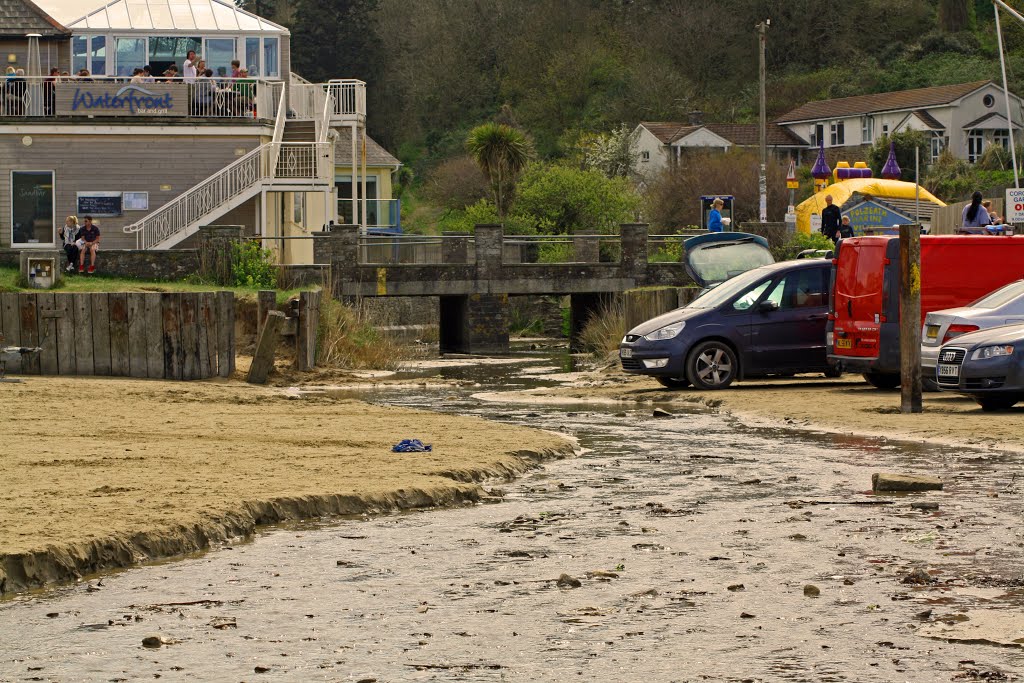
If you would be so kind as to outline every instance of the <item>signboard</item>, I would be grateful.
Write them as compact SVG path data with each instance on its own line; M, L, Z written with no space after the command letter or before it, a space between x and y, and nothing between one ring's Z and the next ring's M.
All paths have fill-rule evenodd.
M910 224L914 222L912 218L897 211L892 207L875 200L865 200L844 211L843 215L848 216L855 235L876 234L889 234L898 232L898 226L902 224Z
M820 214L811 214L810 219L810 229L811 233L821 233L821 218Z
M149 199L148 192L129 192L127 191L123 193L123 211L149 211Z
M109 216L119 216L123 215L122 204L122 192L102 192L95 191L91 192L77 192L77 213L79 217L87 215L96 217Z
M189 87L182 83L138 83L81 81L77 82L59 82L54 85L55 113L59 116L187 116Z
M1024 223L1024 189L1009 188L1006 190L1005 205L1005 212L1004 222L1010 224L1016 225Z
M799 189L799 182L796 176L796 167L795 160L791 160L787 174L787 188L792 190Z

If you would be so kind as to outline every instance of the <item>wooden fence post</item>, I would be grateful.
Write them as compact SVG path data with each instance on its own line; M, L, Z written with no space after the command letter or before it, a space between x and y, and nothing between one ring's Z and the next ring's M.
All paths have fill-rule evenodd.
M265 383L270 372L273 368L276 348L279 341L280 331L285 319L284 313L278 311L270 311L259 335L256 349L246 382L260 384Z

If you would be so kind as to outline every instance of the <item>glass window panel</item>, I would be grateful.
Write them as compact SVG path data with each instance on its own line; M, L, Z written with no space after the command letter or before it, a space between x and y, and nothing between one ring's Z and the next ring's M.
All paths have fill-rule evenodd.
M153 28L166 30L173 28L173 23L169 7L163 4L152 4L149 8Z
M260 21L253 17L242 13L237 13L236 17L240 30L247 31L260 31L264 29Z
M247 67L250 76L255 77L260 76L261 72L259 67L260 57L260 43L261 39L258 37L247 37L245 40L245 57L243 65Z
M127 10L131 27L137 29L147 29L152 28L152 20L151 22L148 6L144 3L127 3Z
M215 76L219 78L230 77L231 73L230 63L235 57L235 40L232 38L219 38L215 39L207 39L205 50L203 54L208 68L212 69Z
M147 62L147 47L145 38L123 38L117 37L115 41L115 66L116 74L120 76L131 76L134 69L143 67Z
M279 77L278 57L279 47L279 42L277 38L267 37L263 39L263 76L270 78L275 78Z
M52 171L11 171L12 200L11 207L12 244L52 244L54 240L54 209L53 200L54 180Z
M149 62L152 66L153 74L159 76L173 63L177 65L180 74L189 49L200 53L202 48L202 39L198 37L166 36L149 38Z
M110 26L123 27L129 25L129 15L127 7L121 3L116 3L107 5L106 12Z
M74 36L71 41L72 47L72 65L73 73L77 73L82 69L88 68L88 54L87 52L88 38L84 36Z
M105 36L93 36L91 39L91 67L90 71L92 75L104 75L107 73L106 68L106 43Z

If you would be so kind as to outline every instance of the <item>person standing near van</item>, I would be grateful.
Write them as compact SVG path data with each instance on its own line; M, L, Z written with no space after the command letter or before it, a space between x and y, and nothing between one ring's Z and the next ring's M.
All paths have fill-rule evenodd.
M838 240L840 232L840 226L842 217L840 209L833 204L833 197L830 195L825 195L826 206L821 213L821 233L834 242Z
M966 228L971 227L983 227L991 224L991 218L982 203L982 195L980 191L975 191L972 196L971 202L965 206L962 216L962 227Z
M709 232L723 232L723 224L721 211L724 206L724 201L720 198L715 198L712 203L712 208L708 216L708 223L707 228Z

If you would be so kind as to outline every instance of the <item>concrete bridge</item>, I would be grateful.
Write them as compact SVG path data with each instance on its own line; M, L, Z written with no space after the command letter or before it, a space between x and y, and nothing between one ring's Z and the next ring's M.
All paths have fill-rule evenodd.
M372 263L356 226L341 225L314 235L314 262L330 265L330 286L335 297L344 299L386 296L423 296L440 297L440 347L442 352L471 353L506 353L509 348L509 297L517 295L568 295L570 299L570 346L576 348L580 331L595 311L617 293L644 286L684 286L692 283L681 262L649 263L649 237L647 224L623 224L618 236L568 236L562 239L573 246L573 263L525 263L508 257L509 245L523 245L522 237L504 236L501 225L477 225L473 235L443 235L433 263ZM607 263L602 257L615 259Z

